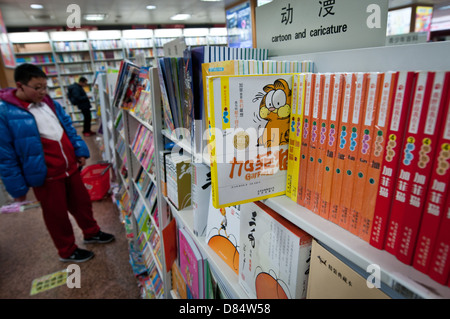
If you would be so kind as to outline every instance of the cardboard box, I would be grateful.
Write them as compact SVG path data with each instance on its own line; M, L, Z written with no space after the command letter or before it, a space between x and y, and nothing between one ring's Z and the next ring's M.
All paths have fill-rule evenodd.
M366 278L363 277L322 246L314 239L312 244L310 270L308 286L307 299L390 299L390 297L376 287L372 288L368 287Z
M186 155L171 154L166 156L166 167L167 189L168 198L177 209L181 210L191 205L191 158Z

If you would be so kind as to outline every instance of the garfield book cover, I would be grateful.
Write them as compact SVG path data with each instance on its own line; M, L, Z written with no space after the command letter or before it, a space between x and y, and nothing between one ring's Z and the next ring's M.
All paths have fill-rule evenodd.
M218 208L241 204L284 194L286 189L290 113L292 108L292 90L293 74L273 74L269 75L233 76L215 76L207 78L208 130L210 144L209 149L211 161L212 189L213 206Z

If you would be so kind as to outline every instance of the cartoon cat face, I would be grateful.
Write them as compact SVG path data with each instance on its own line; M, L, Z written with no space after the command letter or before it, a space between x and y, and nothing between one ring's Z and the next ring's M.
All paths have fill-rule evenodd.
M264 96L260 104L260 114L261 118L271 120L278 118L284 118L288 117L290 113L291 95L291 91L287 82L282 79L278 79L272 84L266 85L263 89L266 94Z

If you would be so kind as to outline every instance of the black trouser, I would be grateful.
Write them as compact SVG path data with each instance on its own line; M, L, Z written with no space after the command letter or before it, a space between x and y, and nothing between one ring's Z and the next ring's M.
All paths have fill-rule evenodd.
M91 110L89 109L82 109L81 111L83 115L84 119L83 120L83 133L87 133L91 132L91 118L92 120Z

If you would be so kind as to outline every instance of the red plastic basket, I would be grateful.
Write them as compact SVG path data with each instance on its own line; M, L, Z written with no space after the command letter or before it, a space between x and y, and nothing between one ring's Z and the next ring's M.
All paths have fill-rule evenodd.
M92 201L100 200L104 198L107 194L110 188L110 175L109 170L110 164L106 163L107 164L96 164L85 167L81 172L81 176L84 184L87 189L89 194Z

